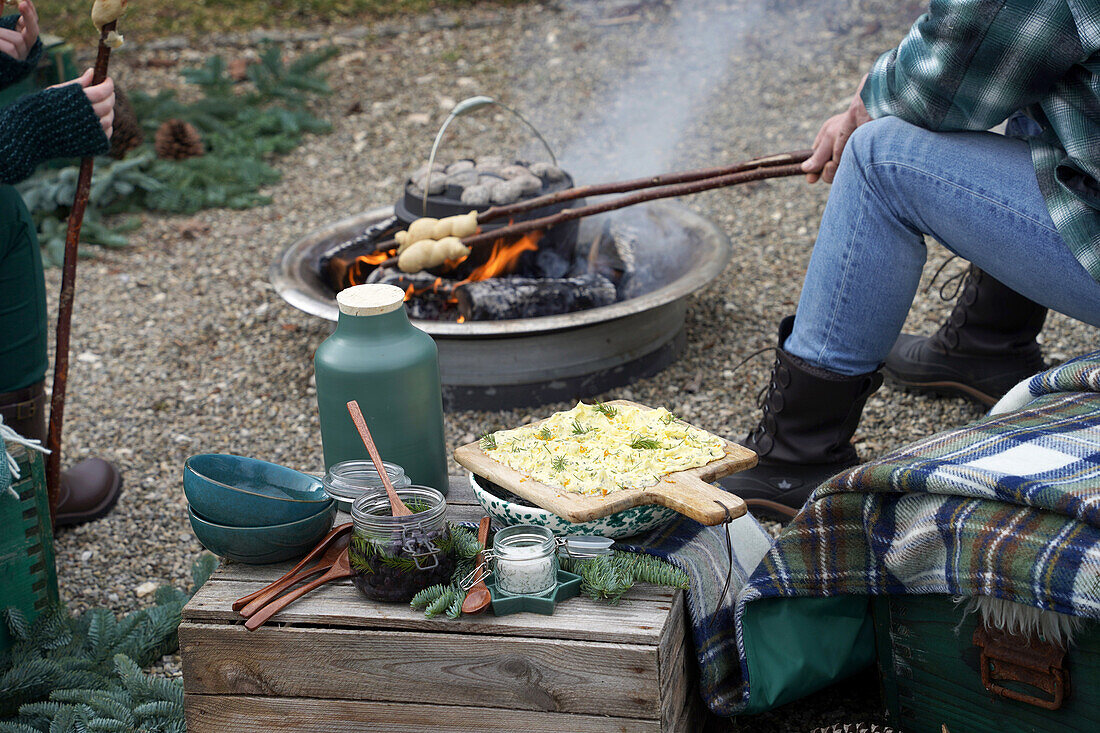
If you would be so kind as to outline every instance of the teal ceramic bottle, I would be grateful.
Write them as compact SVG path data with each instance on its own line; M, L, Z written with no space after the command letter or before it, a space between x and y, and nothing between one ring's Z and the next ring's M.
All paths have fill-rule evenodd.
M383 460L401 465L414 484L425 485L446 493L448 486L437 348L431 337L411 324L404 308L404 291L392 285L368 284L347 288L337 295L340 314L336 330L315 352L316 384L325 468L346 460L370 459L347 410L347 401L357 400Z

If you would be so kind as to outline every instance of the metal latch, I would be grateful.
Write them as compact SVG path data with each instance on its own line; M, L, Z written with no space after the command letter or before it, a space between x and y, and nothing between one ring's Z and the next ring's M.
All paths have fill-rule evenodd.
M990 629L979 623L973 634L972 641L980 650L981 679L985 688L994 694L1049 710L1055 710L1061 707L1069 687L1068 676L1064 664L1066 650L1056 645L1031 637L1019 637L997 629ZM1004 682L1022 683L1044 693L1045 697L1005 687Z

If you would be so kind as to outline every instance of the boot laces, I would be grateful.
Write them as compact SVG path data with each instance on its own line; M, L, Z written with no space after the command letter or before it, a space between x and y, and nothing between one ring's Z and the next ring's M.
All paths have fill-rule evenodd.
M759 391L756 398L756 407L762 411L761 419L751 432L749 438L755 442L767 432L766 419L771 410L767 398L771 389L776 388L776 370L779 364L777 357L773 364L770 379ZM774 352L778 355L779 348L775 346L768 346L752 352L735 366L732 371L736 372L741 367L759 355L769 352Z
M965 278L969 271L969 267L952 275L940 284L938 293L941 300L947 302L954 301L962 289L965 282ZM931 291L940 275L948 265L958 258L959 260L959 255L952 255L937 268L924 292Z

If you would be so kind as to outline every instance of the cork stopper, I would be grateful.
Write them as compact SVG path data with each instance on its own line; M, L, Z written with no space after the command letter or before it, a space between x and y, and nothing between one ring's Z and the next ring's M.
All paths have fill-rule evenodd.
M391 312L403 307L405 292L397 286L386 284L363 284L344 289L335 296L341 313L354 316L370 316L379 315Z

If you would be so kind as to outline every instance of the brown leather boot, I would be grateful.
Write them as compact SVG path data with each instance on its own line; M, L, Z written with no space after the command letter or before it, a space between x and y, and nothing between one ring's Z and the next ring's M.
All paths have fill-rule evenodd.
M54 521L56 527L76 525L105 516L117 502L121 491L122 479L116 468L108 462L98 458L92 458L81 462L61 474L61 483ZM26 388L12 392L0 393L0 413L3 417L4 423L26 438L41 440L44 444L47 436L46 417L46 396L44 390L44 382L39 382Z

